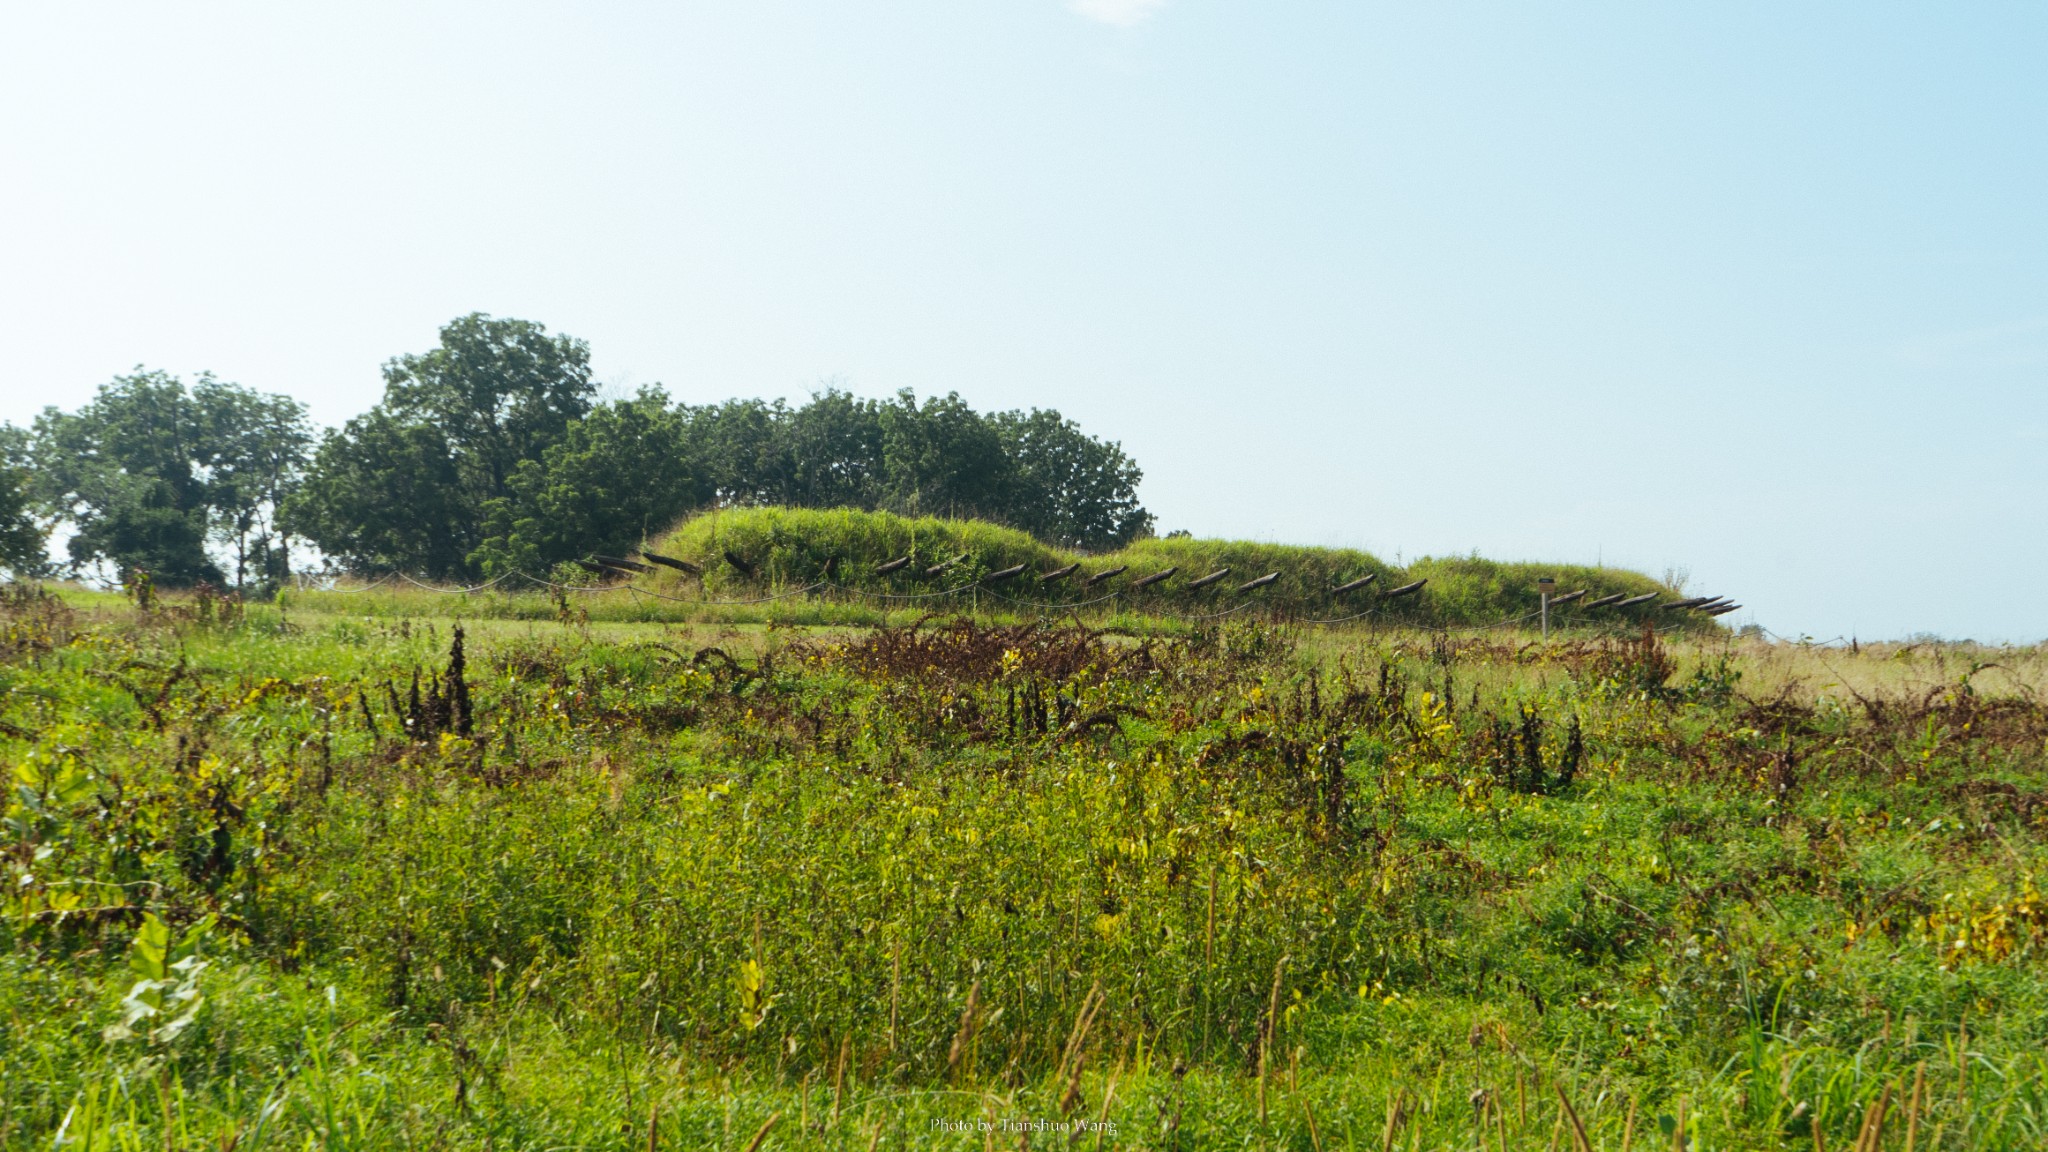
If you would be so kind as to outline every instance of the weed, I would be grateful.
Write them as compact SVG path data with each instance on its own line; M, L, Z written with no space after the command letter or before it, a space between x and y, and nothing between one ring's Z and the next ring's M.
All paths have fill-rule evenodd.
M1906 1125L1923 1147L2033 1147L2048 1100L2036 1021L2048 1017L2047 916L2034 879L2048 869L2048 720L2037 703L2041 654L1887 649L1832 653L1641 635L1540 644L1426 631L1326 633L1233 619L1172 634L948 614L860 629L702 629L477 609L461 621L296 605L290 631L267 605L200 610L197 594L126 606L19 588L4 593L6 801L0 870L0 1143L28 1146L400 1147L1045 1145L1348 1147L1619 1147L1625 1139L1726 1147L1854 1143ZM721 530L720 542L772 580L786 561Z

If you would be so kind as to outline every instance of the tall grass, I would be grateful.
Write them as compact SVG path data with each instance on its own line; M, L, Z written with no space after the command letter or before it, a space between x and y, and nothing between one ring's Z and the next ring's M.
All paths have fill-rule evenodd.
M1513 642L1406 631L1316 634L1239 623L1138 638L975 621L879 631L685 630L658 623L464 619L472 734L406 726L412 676L451 678L449 621L260 609L231 622L178 613L175 600L149 614L103 605L29 608L53 623L1 661L0 747L13 771L0 942L0 1145L83 1147L748 1147L936 1146L1243 1147L1572 1147L1573 1117L1596 1147L1670 1147L1681 1120L1692 1147L1847 1147L1889 1092L1886 1147L1900 1147L1910 1105L1919 1148L2032 1148L2042 1139L2048 916L2031 880L2048 858L2043 707L1970 665L1921 664L1941 688L1893 682L1901 649L1834 655L1745 695L1746 677L1798 652L1683 642ZM189 1029L107 1028L131 1015L143 980L185 981L205 998ZM145 914L192 938L197 971L135 953ZM2003 658L2029 684L2038 652Z

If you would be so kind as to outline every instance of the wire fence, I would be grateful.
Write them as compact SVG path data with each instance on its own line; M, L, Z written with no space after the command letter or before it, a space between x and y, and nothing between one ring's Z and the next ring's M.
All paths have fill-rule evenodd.
M1163 618L1198 624L1248 613L1262 606L1260 582L1234 593L1244 598L1234 605L1203 613L1176 612L1155 604L1147 605L1134 593L1158 582L1149 580L1136 587L1082 600L1045 602L1007 594L981 579L925 592L886 592L825 579L758 597L725 599L673 595L628 582L592 584L561 583L523 572L511 572L475 585L450 586L435 584L404 573L388 573L355 588L301 586L301 590L334 594L358 594L399 583L440 594L469 595L520 582L561 593L600 594L623 592L635 596L698 607L754 606L822 593L853 600L864 600L885 607L940 601L962 596L988 597L1049 619L1122 601L1130 609ZM1327 617L1306 617L1275 612L1275 622L1309 626L1333 626L1363 622L1401 624L1436 632L1463 633L1515 627L1545 615L1541 609L1477 624L1449 624L1397 619L1388 602L1396 597L1383 592L1378 603L1354 613ZM1590 611L1621 604L1590 604L1568 611L1553 602L1550 611L1552 627L1562 630L1592 624L1607 632L1619 625L1636 626L1640 619L1591 617ZM1827 645L1843 640L1815 641L1806 636L1795 640L1760 628L1763 633L1781 642ZM1664 634L1684 627L1689 621L1682 617L1654 630ZM1691 601L1677 600L1658 607L1692 612ZM1346 585L1332 595L1359 589L1360 585ZM1412 593L1420 588L1405 586L1394 594ZM1630 605L1648 603L1637 598Z

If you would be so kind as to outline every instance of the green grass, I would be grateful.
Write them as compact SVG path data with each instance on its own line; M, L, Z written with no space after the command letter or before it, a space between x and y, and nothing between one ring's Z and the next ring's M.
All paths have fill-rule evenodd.
M1476 629L1535 615L1540 577L1555 577L1560 592L1585 590L1585 597L1656 595L1657 601L1624 609L1558 605L1552 619L1557 628L1619 635L1652 626L1710 636L1723 630L1710 619L1668 613L1657 606L1680 592L1638 572L1583 566L1425 558L1401 569L1362 551L1187 538L1147 539L1113 553L1086 556L1052 549L1021 532L980 521L901 517L890 513L770 507L723 510L690 519L649 547L702 569L698 576L663 568L628 581L600 582L578 572L577 586L545 592L519 581L468 594L432 591L395 577L381 586L289 593L287 603L316 611L380 616L435 615L646 622L697 622L875 626L912 620L928 612L966 610L1013 622L1072 614L1095 623L1142 630L1174 630L1230 614L1271 622L1344 621L1367 627ZM1427 581L1417 594L1385 600L1381 594L1413 581ZM1073 565L1080 570L1064 580L1044 583L1037 575ZM1187 588L1189 581L1227 568L1230 575L1202 588ZM1374 584L1340 596L1333 589L1369 575ZM1141 589L1134 581L1169 569L1175 576ZM1247 594L1238 586L1270 573L1275 581ZM912 563L885 576L874 569L904 556ZM1024 575L994 582L990 575L1023 564ZM1088 576L1118 572L1091 586Z
M2048 1121L2046 903L2033 888L2048 851L2041 652L1865 648L1855 654L1715 641L1487 638L1242 624L1117 636L941 623L906 629L542 617L475 598L464 621L470 731L441 731L430 702L447 675L452 619L322 610L310 596L223 621L175 599L146 614L107 598L14 595L0 632L0 749L12 771L0 936L0 1146L85 1148L648 1148L744 1148L773 1116L760 1148L1017 1147L1010 1120L1068 1127L1020 1134L1031 1147L1382 1148L1427 1148L1550 1147L1564 1093L1597 1147L1664 1148L1682 1112L1694 1148L1765 1148L1851 1147L1870 1105L1892 1092L1885 1147L1899 1147L1917 1069L1916 1148L2038 1148ZM143 975L204 998L182 1031L146 1013L110 1039ZM144 915L198 935L196 972L134 948ZM1499 570L1466 561L1436 571L1482 605ZM414 673L427 702L408 731Z

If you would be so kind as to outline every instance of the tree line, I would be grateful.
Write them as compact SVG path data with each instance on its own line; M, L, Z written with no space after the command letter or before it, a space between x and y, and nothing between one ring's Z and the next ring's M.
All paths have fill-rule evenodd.
M1153 521L1135 495L1142 472L1117 444L1089 436L1054 410L978 413L957 396L866 399L830 387L799 406L750 399L698 406L676 403L657 386L625 399L599 401L586 343L532 322L471 314L443 326L436 348L387 361L383 400L342 427L316 434L303 403L201 375L193 383L143 368L101 386L93 401L70 413L49 407L26 429L0 424L0 563L19 576L44 573L50 533L64 531L67 570L110 568L123 578L142 570L163 585L275 586L312 553L353 572L403 571L443 579L487 578L516 571L538 574L584 555L630 551L695 509L716 505L779 504L980 517L1015 526L1062 547L1106 551L1148 533Z

